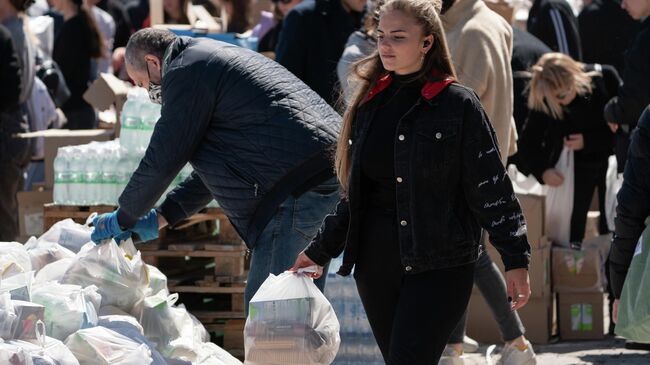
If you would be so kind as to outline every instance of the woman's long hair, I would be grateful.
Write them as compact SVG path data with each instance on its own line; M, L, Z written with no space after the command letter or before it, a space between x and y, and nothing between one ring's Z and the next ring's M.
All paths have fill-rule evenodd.
M557 96L559 92L563 92L575 90L577 95L584 95L592 93L592 77L601 74L597 72L586 72L583 64L572 59L571 57L561 53L547 53L541 57L537 63L531 69L531 79L529 85L528 107L532 110L540 111L557 119L563 119L564 115L564 111L563 107L560 103L561 99Z
M104 41L95 20L91 10L88 6L84 4L83 0L72 0L72 2L78 9L80 15L87 30L90 35L90 57L95 59L104 57Z
M379 16L389 11L398 10L413 17L422 28L423 35L433 35L433 45L424 57L423 66L414 78L424 83L431 80L434 70L455 78L455 72L447 46L443 28L439 18L440 2L428 0L388 0L379 10ZM343 116L343 122L337 145L335 159L335 170L345 195L347 196L349 185L349 176L351 165L351 159L348 140L350 139L353 124L356 117L357 110L371 89L375 86L378 79L388 73L381 61L379 54L376 50L372 55L353 64L351 75L359 80L359 85L351 102L346 109Z

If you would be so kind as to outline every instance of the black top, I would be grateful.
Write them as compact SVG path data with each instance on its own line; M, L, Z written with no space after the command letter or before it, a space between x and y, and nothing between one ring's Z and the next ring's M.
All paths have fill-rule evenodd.
M554 51L566 54L578 61L582 61L582 49L579 32L578 20L569 4L566 0L535 0L530 10L527 22L527 30L532 34L541 40Z
M62 110L65 111L89 106L82 98L83 94L87 89L91 80L91 52L92 36L82 17L83 15L80 13L63 23L59 34L55 41L53 52L53 58L59 66L65 79L71 95L67 102L63 105Z
M395 194L394 146L396 138L396 130L400 120L414 104L421 92L422 84L414 80L412 75L400 75L392 74L393 81L381 96L381 100L364 144L361 159L363 186L363 193L369 207L384 208L394 210L396 201Z

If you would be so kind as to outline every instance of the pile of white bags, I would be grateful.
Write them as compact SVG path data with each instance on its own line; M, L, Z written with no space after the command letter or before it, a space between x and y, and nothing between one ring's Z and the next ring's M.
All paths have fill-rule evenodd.
M14 242L0 242L0 364L27 365L242 365L240 361L209 341L207 330L181 305L176 305L177 294L170 294L166 276L156 268L144 263L139 252L130 240L119 246L113 241L100 245L90 242L91 228L66 220L56 224L40 238L32 238L24 245Z
M277 276L271 274L261 286L250 302L249 311L244 333L246 358L246 365L282 365L286 364L319 365L331 364L337 353L340 345L339 322L330 303L314 284L312 279L301 273L286 272Z

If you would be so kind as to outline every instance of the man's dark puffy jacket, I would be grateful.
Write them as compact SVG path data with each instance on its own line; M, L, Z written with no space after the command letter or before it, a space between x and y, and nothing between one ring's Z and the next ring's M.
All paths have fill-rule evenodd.
M337 103L340 91L337 82L336 68L349 36L360 27L361 14L354 12L346 13L341 4L341 0L306 0L297 6L286 16L276 49L276 61L285 67L315 91L332 106Z
M481 227L488 231L492 242L501 254L506 270L528 267L530 247L527 240L525 220L501 160L494 131L475 93L469 89L453 83L436 95L439 83L430 83L422 89L422 96L401 119L397 127L395 141L395 163L398 231L402 265L406 274L463 265L475 262L481 253L480 239ZM370 124L381 100L375 97L388 83L382 78L370 95L370 100L358 109L351 140L351 166L348 200L340 200L335 213L327 216L319 232L306 250L306 255L319 265L323 265L345 249L344 261L339 274L348 275L356 261L360 230L361 202L361 186L360 157Z
M620 298L623 286L637 243L645 227L644 221L650 214L650 107L647 107L639 120L638 127L632 134L627 163L624 174L624 182L617 196L618 203L615 221L615 232L609 257L610 265L610 279L612 288L616 298Z
M340 129L340 116L314 92L280 65L255 52L214 40L179 37L167 49L163 62L162 96L163 100L161 117L155 127L151 141L143 159L119 200L118 220L122 226L130 227L153 206L188 160L194 169L192 175L168 196L158 210L173 225L201 209L215 198L248 246L253 248L258 237L279 206L289 195L304 191L333 176L331 153Z
M604 108L604 116L607 122L618 124L622 127L617 131L617 140L616 153L620 171L624 167L629 143L629 132L633 130L643 110L650 102L650 17L642 23L641 28L632 45L625 53L625 69L622 77L623 83L618 90L618 95L610 100Z
M566 0L535 0L529 14L527 22L527 30L532 34L541 40L554 51L566 54L578 61L582 61L582 50L579 32L578 21L571 7Z

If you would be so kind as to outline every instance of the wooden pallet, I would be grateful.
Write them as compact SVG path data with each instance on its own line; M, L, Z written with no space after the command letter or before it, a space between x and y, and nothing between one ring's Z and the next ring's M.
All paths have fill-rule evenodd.
M117 207L108 205L86 206L71 206L67 205L45 204L43 208L43 224L44 232L48 230L56 223L69 218L80 224L85 224L87 219L93 212L97 212L99 214L106 213L114 211Z

